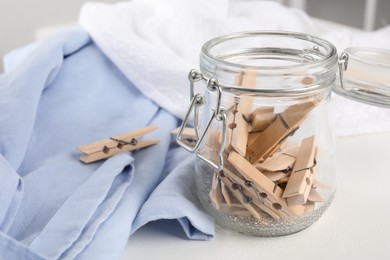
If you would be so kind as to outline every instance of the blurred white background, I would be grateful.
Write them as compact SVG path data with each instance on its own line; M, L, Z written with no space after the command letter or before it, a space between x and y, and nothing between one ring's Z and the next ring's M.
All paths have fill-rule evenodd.
M39 38L43 38L47 34L70 24L76 23L78 18L80 7L87 1L83 0L36 0L32 1L24 0L0 0L0 57L11 50L27 44ZM390 0L280 0L275 0L289 6L296 7L306 11L310 16L366 30L374 30L390 23ZM112 3L119 2L122 0L101 0L97 2ZM2 62L0 62L0 73L2 70Z
M37 36L40 32L49 31L52 29L59 27L60 28L69 24L76 23L78 19L80 9L83 4L89 1L83 0L0 0L0 55L1 59L5 54L13 49L23 46L35 40ZM119 0L101 0L97 2L113 3L121 1ZM3 63L1 60L0 65L0 72L2 71Z

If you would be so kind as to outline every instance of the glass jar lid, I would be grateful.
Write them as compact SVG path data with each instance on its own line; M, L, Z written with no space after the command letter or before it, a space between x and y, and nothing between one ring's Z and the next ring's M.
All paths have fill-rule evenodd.
M358 101L373 105L390 108L390 50L361 47L353 47L346 49L339 59L339 81L336 81L333 91L342 96Z

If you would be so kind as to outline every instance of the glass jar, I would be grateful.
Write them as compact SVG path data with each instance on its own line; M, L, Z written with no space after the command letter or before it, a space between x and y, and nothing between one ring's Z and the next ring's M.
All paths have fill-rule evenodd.
M260 236L277 236L291 234L306 228L319 219L331 203L336 189L333 133L328 111L332 87L335 81L338 64L338 57L335 47L325 40L305 34L284 32L243 32L220 37L210 40L203 45L200 57L200 71L192 70L189 74L191 98L191 105L177 137L178 143L188 150L197 154L196 169L196 189L199 198L204 207L219 225L243 233ZM191 146L183 140L183 128L192 119L197 141L195 146ZM205 86L195 94L195 88L200 85Z
M350 99L372 105L386 108L390 108L390 54L390 50L364 47L351 47L344 50L344 51L340 56L339 68L340 76L340 80L336 81L336 85L333 89L335 93Z

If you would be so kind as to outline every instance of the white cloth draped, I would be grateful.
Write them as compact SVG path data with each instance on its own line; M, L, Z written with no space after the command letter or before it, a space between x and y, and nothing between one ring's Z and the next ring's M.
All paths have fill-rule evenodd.
M222 0L210 1L204 0L196 1L174 0L157 1L149 0L136 0L112 5L97 3L88 3L82 9L79 22L88 31L95 42L102 50L135 85L146 96L165 109L182 119L189 105L189 96L187 75L190 69L199 67L198 58L202 44L213 37L233 32L255 30L272 30L295 31L318 35L319 31L309 16L299 10L282 6L276 2L266 1L236 1ZM390 131L390 110L367 105L353 101L334 95L332 102L332 117L337 135L346 135ZM348 46L363 46L383 48L390 48L390 26L376 32L359 32L342 29L330 31L320 36L330 41L342 52Z

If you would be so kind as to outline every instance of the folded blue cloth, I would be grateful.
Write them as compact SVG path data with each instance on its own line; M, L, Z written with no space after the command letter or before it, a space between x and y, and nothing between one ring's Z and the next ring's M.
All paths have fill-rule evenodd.
M178 219L188 237L195 239L207 239L213 236L214 226L210 217L203 212L194 194L194 157L172 143L170 131L178 125L178 119L144 97L100 51L80 27L63 32L42 43L32 45L7 56L5 62L7 72L0 77L0 256L5 259L44 259L48 258L83 259L113 259L119 257L130 234L149 221L161 219ZM78 146L111 136L143 127L156 124L159 128L145 136L160 139L160 144L131 153L122 153L106 160L86 165L79 161Z

